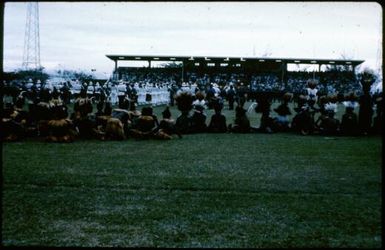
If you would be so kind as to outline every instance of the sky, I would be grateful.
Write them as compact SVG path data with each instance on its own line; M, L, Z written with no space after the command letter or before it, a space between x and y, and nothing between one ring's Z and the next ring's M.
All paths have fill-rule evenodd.
M107 58L106 54L140 55L250 57L337 59L345 58L366 61L361 67L376 70L382 66L382 8L377 2L40 2L39 6L40 48L41 64L47 71L61 69L80 70L91 73L91 69L96 69L93 73L99 76L110 76L114 67L114 62ZM27 2L6 2L4 10L4 54L3 63L5 71L12 71L21 68L23 57L24 37L26 21Z

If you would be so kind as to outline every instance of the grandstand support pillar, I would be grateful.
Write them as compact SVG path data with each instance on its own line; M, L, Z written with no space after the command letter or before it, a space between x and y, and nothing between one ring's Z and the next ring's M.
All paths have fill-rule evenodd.
M287 63L283 62L282 61L281 70L281 84L283 84L286 89L287 86Z
M148 68L151 68L151 60L148 60Z
M116 69L114 71L118 70L117 69L117 60L114 60L115 65L114 69Z
M320 70L320 66L321 65L317 64L318 68L317 66L318 70L317 72L318 72L317 74L319 77L320 73L319 75ZM313 78L314 80L315 78L315 71L314 69Z
M320 64L318 64L318 72L320 72Z

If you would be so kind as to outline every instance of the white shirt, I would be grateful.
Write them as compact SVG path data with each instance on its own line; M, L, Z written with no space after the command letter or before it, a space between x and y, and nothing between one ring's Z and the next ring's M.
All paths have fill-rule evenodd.
M306 87L307 97L308 101L309 99L313 100L317 100L317 95L318 89L314 88L315 89L307 88Z

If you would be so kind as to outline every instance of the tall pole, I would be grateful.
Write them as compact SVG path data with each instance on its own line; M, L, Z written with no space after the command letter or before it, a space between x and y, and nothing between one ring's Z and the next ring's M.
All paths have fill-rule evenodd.
M4 38L4 9L5 5L4 2L1 2L0 5L0 17L2 21L2 23L0 25L0 31ZM0 69L2 73L3 71L3 60L1 60L0 63ZM3 49L1 49L0 51L0 55L2 59L4 54L3 52ZM3 40L5 39L1 39L0 42L0 44L1 48L3 48ZM3 83L2 80L0 84L4 84ZM1 91L1 96L3 92L4 91ZM1 86L3 85L0 85ZM2 98L1 99L2 101Z
M34 69L36 70L41 68L40 57L40 46L39 23L39 13L38 2L27 2L27 10L25 30L23 58L22 68L26 70L30 69Z

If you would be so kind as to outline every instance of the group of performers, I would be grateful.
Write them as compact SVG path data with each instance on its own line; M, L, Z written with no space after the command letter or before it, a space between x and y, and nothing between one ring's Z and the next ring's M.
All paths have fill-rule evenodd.
M165 107L160 120L153 112L153 108L148 105L144 105L141 110L137 110L137 102L134 91L120 98L118 108L112 109L113 105L105 98L100 98L96 103L96 112L93 112L93 101L87 94L87 90L82 88L74 103L73 112L69 114L68 104L62 100L58 91L41 95L38 101L28 104L29 111L25 111L26 97L21 93L13 104L9 103L5 106L1 124L2 141L16 141L28 137L39 137L52 142L71 142L78 138L89 139L96 138L102 140L124 140L128 138L145 139L170 139L175 136L181 138L183 134L194 133L243 133L262 132L266 133L295 131L305 135L312 133L317 133L325 135L355 135L377 133L381 133L382 121L382 96L375 99L370 95L370 87L374 80L369 77L362 77L361 82L364 95L357 97L353 92L345 96L319 96L317 92L317 82L313 80L308 80L308 86L303 94L296 97L291 93L286 93L281 96L279 106L273 110L276 115L272 115L272 98L268 95L257 95L255 101L247 110L245 106L247 96L241 91L243 86L237 87L237 96L231 84L225 91L225 99L220 93L216 86L210 86L206 92L198 89L194 93L187 91L176 91L174 99L180 114L175 120L172 116L169 107ZM226 99L231 111L236 101L234 122L227 125L226 118L222 113ZM246 114L254 111L261 114L260 127L251 126L250 121ZM335 116L338 103L342 103L347 108L340 122ZM293 114L289 106L294 98L296 102L294 118L290 122L289 117ZM213 109L215 112L207 123L206 109ZM376 107L376 115L373 120L373 107ZM358 115L353 111L359 107ZM315 119L316 112L320 115Z

